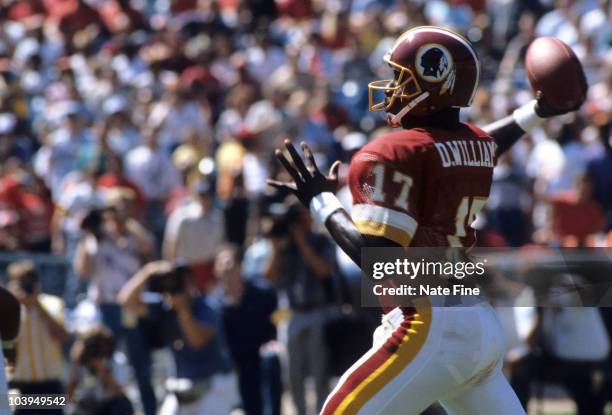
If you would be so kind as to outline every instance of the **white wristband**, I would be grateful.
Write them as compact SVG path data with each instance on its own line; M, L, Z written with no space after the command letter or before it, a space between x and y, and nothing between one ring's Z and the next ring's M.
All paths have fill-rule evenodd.
M528 103L516 109L513 113L513 117L515 121L519 127L526 132L528 132L540 125L544 120L544 118L539 117L535 111L536 100L533 100Z
M323 192L313 197L311 201L309 206L312 213L323 225L329 216L334 212L339 209L344 208L340 202L334 194L330 192Z

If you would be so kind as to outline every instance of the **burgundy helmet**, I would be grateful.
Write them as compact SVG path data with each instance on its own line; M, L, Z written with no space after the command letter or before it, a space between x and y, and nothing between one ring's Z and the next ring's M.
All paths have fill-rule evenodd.
M401 120L409 111L411 115L420 116L428 115L443 109L453 107L467 107L471 104L479 79L479 62L475 49L465 38L449 30L431 26L423 26L409 30L401 35L394 44L390 51L385 54L384 61L394 70L394 79L369 82L370 111L384 111L389 113L390 125L399 126ZM382 101L374 103L374 91L383 91L387 97Z

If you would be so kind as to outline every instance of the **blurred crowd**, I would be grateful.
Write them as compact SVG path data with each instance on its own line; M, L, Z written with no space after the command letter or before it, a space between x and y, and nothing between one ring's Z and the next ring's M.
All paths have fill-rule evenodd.
M9 267L10 284L26 308L19 350L11 377L15 388L32 393L67 391L81 403L78 414L178 413L224 414L238 406L248 414L280 414L282 390L288 389L297 414L306 414L309 406L304 380L312 375L318 409L329 391L330 381L368 347L371 321L346 312L347 304L359 304L359 272L296 202L266 186L266 178L287 179L271 152L286 137L309 143L322 170L341 159L343 182L352 153L388 129L380 115L368 112L367 82L390 76L381 59L398 35L411 27L427 24L452 28L475 44L482 64L481 83L471 107L462 111L462 118L481 126L498 119L533 98L522 63L527 44L536 36L555 36L570 45L584 65L590 87L587 101L579 112L548 121L499 159L488 204L476 221L480 245L518 247L533 244L570 247L612 245L612 33L610 0L352 0L0 0L0 251L54 254L71 263L63 299L40 293L36 264L19 262ZM169 373L163 393L155 389L151 349L171 350L163 368ZM114 351L123 350L138 389L134 399L114 369ZM350 195L345 185L338 195L350 208Z

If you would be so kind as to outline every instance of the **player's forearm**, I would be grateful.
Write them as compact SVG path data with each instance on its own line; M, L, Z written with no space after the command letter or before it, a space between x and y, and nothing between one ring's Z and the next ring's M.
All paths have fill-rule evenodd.
M510 115L483 127L483 130L493 137L497 145L497 157L501 156L506 151L516 143L526 132L517 124L512 115Z
M497 158L501 155L513 145L526 133L532 130L543 122L546 115L540 115L537 102L534 100L516 109L513 114L500 120L494 122L484 127L483 130L493 137L497 145Z
M361 266L361 249L366 247L366 240L362 234L360 233L347 212L343 209L338 209L327 218L325 225L332 237L343 251L350 257L357 266Z
M151 269L149 265L145 265L129 280L126 283L119 292L117 296L117 300L123 307L139 316L145 316L147 313L147 307L141 299L142 294L152 274Z

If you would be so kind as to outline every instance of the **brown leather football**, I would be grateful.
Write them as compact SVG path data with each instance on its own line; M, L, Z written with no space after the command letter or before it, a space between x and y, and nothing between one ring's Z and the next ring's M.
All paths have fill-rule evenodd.
M577 110L585 100L588 86L582 65L570 47L558 39L551 37L538 37L528 47L525 58L525 67L530 84L536 97L543 93L543 98L550 107L561 110Z

